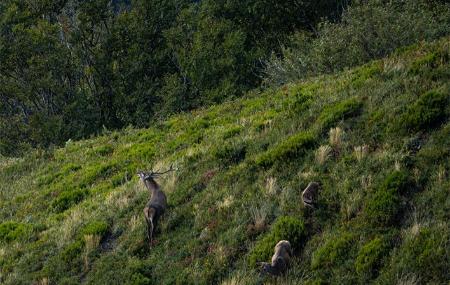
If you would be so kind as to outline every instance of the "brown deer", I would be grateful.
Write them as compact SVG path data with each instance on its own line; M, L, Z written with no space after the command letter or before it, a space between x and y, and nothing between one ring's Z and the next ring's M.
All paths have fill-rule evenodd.
M302 193L302 198L303 202L306 207L309 207L314 209L317 202L317 198L320 185L316 182L310 182L303 192Z
M139 171L138 175L143 182L150 193L150 199L145 208L144 209L144 215L146 220L147 226L147 235L149 242L150 247L153 241L153 236L155 232L159 218L163 215L166 209L167 205L167 199L165 193L161 189L154 179L158 177L163 174L167 173L174 170L171 165L170 170L163 172L155 172L151 171L149 172Z
M267 273L273 275L278 276L285 273L289 266L290 260L293 254L291 246L289 241L285 240L280 240L276 245L274 249L274 254L272 257L271 263L263 262L260 264L262 265L261 269L261 273Z

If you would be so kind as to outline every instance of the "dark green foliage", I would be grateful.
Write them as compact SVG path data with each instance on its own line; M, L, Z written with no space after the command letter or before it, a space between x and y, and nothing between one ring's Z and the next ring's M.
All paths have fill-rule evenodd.
M225 139L231 138L237 135L241 132L243 128L240 126L234 126L228 129L227 129L223 136L224 140Z
M288 240L293 248L294 251L298 251L302 247L305 240L306 235L306 231L304 223L300 220L296 218L287 216L283 216L278 218L271 228L269 233L264 236L263 238L258 241L252 250L249 257L249 262L252 267L256 265L257 262L264 262L269 261L274 252L274 248L277 243L281 240Z
M423 73L427 69L435 69L439 68L439 66L449 61L450 57L449 52L444 50L438 50L438 51L428 54L423 57L418 59L412 63L410 68L410 72L415 75L419 75Z
M386 258L389 251L390 247L384 238L376 237L361 247L358 253L355 264L355 268L357 273L364 278L370 278L374 276L378 271L382 264L382 261Z
M316 143L316 139L311 133L307 132L300 132L298 133L287 138L287 139L276 145L257 157L256 160L257 165L264 167L269 167L278 162L284 162L292 160L297 158L313 147Z
M326 240L324 245L319 248L314 252L311 263L311 268L320 270L329 269L334 266L345 263L349 261L348 259L353 249L355 236L349 233L344 233Z
M61 259L65 262L69 264L71 264L75 259L79 258L84 246L84 241L80 239L70 244L66 247L64 249L61 253Z
M392 191L400 194L404 194L408 192L413 186L410 176L409 172L402 170L398 170L400 171L395 171L389 174L383 181L379 188L379 190L384 191Z
M114 161L110 161L110 162L91 166L84 169L82 178L80 182L80 186L85 187L91 185L94 181L107 178L111 176L116 172L118 167L118 163Z
M351 117L357 115L360 111L362 107L362 102L356 98L352 98L341 102L337 104L332 106L328 106L323 110L319 116L318 121L319 125L324 129L327 130L341 120L343 120Z
M1 69L0 78L0 153L10 155L19 154L30 147L62 144L69 139L79 139L98 132L103 127L114 129L130 125L142 127L161 117L242 95L245 91L257 87L260 81L261 59L266 58L274 51L279 51L281 45L295 29L312 31L323 18L338 19L347 2L338 0L272 1L190 1L184 0L150 1L141 0L108 2L103 0L78 1L58 1L54 6L46 0L35 3L5 0L0 8L0 44L2 51L0 58Z
M114 284L145 285L155 284L152 280L152 269L153 267L151 263L147 261L143 261L133 258L128 258L124 253L120 253L103 257L99 260L91 275L87 278L87 284ZM114 274L109 274L114 271Z
M245 143L241 142L225 142L224 144L214 151L213 155L219 163L220 165L225 167L229 165L238 163L243 160L245 159L246 151L246 147Z
M365 212L368 220L372 225L377 226L389 226L395 223L401 207L399 198L397 193L390 190L386 191L381 190L376 192L368 203Z
M93 148L93 153L94 153L100 156L105 156L110 154L115 150L112 147L108 145L103 145L105 146L98 147L94 149Z
M449 94L447 93L435 91L429 91L419 97L417 101L407 109L406 113L402 115L394 129L401 129L411 131L427 130L440 124L447 118L446 112L446 108L449 102Z
M401 171L395 171L387 176L368 201L365 211L366 217L371 224L378 227L389 226L395 224L402 207L401 202L401 196L399 195L406 193L411 185L409 180L408 173Z
M0 224L0 242L9 242L22 239L28 235L32 229L31 225L26 224L9 221L10 222L4 222Z
M270 84L280 85L290 82L294 82L302 78L323 73L330 73L350 67L360 65L374 59L383 57L393 52L398 48L410 45L422 40L434 40L450 33L450 8L448 3L439 3L435 1L418 0L410 1L394 0L396 1L362 1L354 2L343 15L341 21L335 22L326 21L319 25L317 33L313 36L301 31L292 36L291 43L283 51L283 58L274 57L267 63L265 71L265 81ZM433 56L428 56L427 60L417 65L428 64L434 60ZM448 74L446 69L442 69L443 74ZM431 77L440 78L440 75Z
M53 211L57 213L60 213L66 210L82 201L87 195L88 191L81 189L77 190L68 190L61 192L55 200L53 200L50 206Z
M406 274L414 274L420 277L421 282L428 283L441 283L442 280L449 280L450 276L448 269L448 265L450 262L450 237L447 228L435 227L430 228L426 227L420 229L418 233L413 234L409 236L396 253L392 260L391 267L385 268L385 277L393 278L392 273L397 271Z
M81 234L84 235L97 235L101 237L105 235L108 232L109 228L109 224L103 221L91 221L81 230Z

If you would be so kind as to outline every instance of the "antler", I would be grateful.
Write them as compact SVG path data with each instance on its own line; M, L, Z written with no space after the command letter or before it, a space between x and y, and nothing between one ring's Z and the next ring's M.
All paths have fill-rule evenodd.
M169 169L167 171L161 172L156 172L150 171L149 175L152 177L158 177L162 175L172 171L176 171L177 170L173 168L173 165L171 165Z
M177 169L174 168L172 164L169 169L167 171L161 172L155 172L152 170L148 172L142 171L137 172L140 173L141 173L145 175L145 177L150 177L155 178L172 171L176 171Z

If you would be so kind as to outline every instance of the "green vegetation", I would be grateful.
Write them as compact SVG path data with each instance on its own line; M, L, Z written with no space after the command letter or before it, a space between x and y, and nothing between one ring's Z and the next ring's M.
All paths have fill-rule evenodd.
M269 1L248 0L242 1L213 1L169 0L165 1L129 0L94 0L84 1L70 0L58 1L36 0L32 3L19 0L2 0L0 4L0 155L19 155L31 147L46 147L99 134L101 130L120 129L127 126L145 127L164 117L238 97L259 86L263 67L262 59L268 59L272 52L279 52L281 43L286 42L293 31L313 31L322 19L338 20L348 1L337 0ZM110 155L112 150L106 144L93 152L99 155Z
M250 266L254 267L257 262L265 261L269 261L274 252L274 248L277 243L281 240L288 240L293 248L294 251L299 251L302 247L306 237L306 231L304 223L299 219L287 216L283 216L278 218L276 222L272 226L270 232L266 234L263 238L258 241L255 246L252 250L250 254L249 260Z
M269 167L275 163L284 163L290 160L292 160L305 153L315 145L315 139L313 135L309 133L300 132L288 138L262 154L256 158L256 163L261 166L265 167Z
M344 233L334 238L328 239L322 247L318 248L312 258L311 265L312 269L319 269L324 270L329 269L333 267L337 267L341 264L348 262L352 249L354 245L354 240L355 236L348 233Z
M35 284L256 284L260 283L297 284L377 284L444 283L449 280L450 254L450 179L450 103L434 105L450 93L449 60L434 60L417 68L417 61L437 52L442 59L450 52L449 36L433 42L421 43L398 51L388 57L336 74L314 77L277 88L253 91L232 101L172 116L146 129L129 128L113 131L104 129L102 135L88 139L68 141L64 147L31 150L22 158L0 157L0 283L8 285ZM173 164L178 170L157 179L168 196L168 209L160 221L153 246L149 248L142 210L148 201L148 192L138 179L136 170L166 170ZM280 278L260 277L255 264L269 260L278 239L289 239L295 252L288 274ZM391 132L394 124L412 114L411 108L425 114L430 110L442 110L437 120L427 115L412 120L418 131ZM301 192L312 180L321 184L315 209L306 208L301 201Z
M92 221L83 228L81 232L85 235L96 235L103 236L108 230L108 224L104 222L100 221Z
M68 190L70 191L65 191L58 195L57 199L53 200L50 206L55 212L59 213L64 211L75 205L83 200L87 194L87 190L71 190L73 191Z
M318 26L315 36L311 36L303 31L299 31L290 37L290 40L282 51L283 57L272 57L267 63L264 71L266 84L277 86L315 75L334 72L344 70L349 67L357 66L375 59L381 58L399 49L403 50L408 46L423 40L433 40L449 34L450 8L447 1L424 1L420 0L406 1L396 1L356 1L351 4L338 22L326 21ZM432 78L443 75L448 76L449 72L444 70L438 71L437 63L434 70L433 65L441 59L448 60L448 55L437 50L432 53L417 59L411 67L411 72L415 74L420 66L428 66L433 68L426 72L420 71L421 75ZM377 72L377 69L372 67L371 72ZM357 79L358 84L363 83Z
M368 201L365 211L367 220L374 226L386 226L393 225L397 220L402 207L401 198L401 194L406 192L411 185L408 181L408 174L403 171L395 171L387 176L382 184Z
M450 98L449 94L442 93L434 91L430 91L418 97L420 98L410 106L397 123L399 125L396 129L405 129L408 131L414 131L425 130L428 128L434 127L444 121L449 116L446 112L446 106L449 104Z
M355 266L356 272L360 275L368 279L375 275L382 264L383 259L386 259L386 255L389 251L389 246L383 238L376 237L361 247L357 255Z
M0 241L7 242L9 242L21 239L21 238L26 237L30 230L30 226L26 224L13 222L5 222L0 224Z
M327 130L341 120L348 118L357 114L360 110L363 104L357 100L353 98L339 103L335 105L326 107L321 113L318 119L318 121L322 128Z

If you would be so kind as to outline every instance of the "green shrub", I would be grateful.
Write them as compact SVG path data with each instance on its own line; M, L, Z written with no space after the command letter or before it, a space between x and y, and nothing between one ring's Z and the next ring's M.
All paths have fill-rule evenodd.
M89 223L81 230L82 235L97 235L101 237L102 237L108 232L109 228L109 224L103 221L93 221Z
M246 154L247 150L245 143L241 142L226 142L215 150L213 154L216 160L223 166L227 166L232 164L236 164L245 159Z
M372 78L381 73L382 69L380 62L373 62L371 63L366 65L355 70L354 75L353 73L352 81L351 83L353 87L358 88L362 86L368 79Z
M380 268L382 264L383 258L385 258L389 250L389 245L383 238L377 237L365 244L359 251L356 259L355 266L356 272L361 276L368 278L372 278Z
M341 102L335 105L325 107L319 116L318 121L319 124L322 128L327 130L341 120L351 117L359 113L362 107L362 102L355 98L352 98Z
M0 241L9 242L22 239L28 235L32 228L30 225L26 224L9 221L0 224Z
M106 145L102 145L104 146L100 146L93 149L92 153L93 153L100 156L106 156L111 154L112 152L113 154L114 148L112 146Z
M81 202L86 197L88 193L87 190L81 189L79 190L65 191L59 194L59 196L54 200L52 202L50 206L53 211L57 213L60 213Z
M330 268L334 266L339 266L344 263L347 262L354 243L354 235L348 233L344 233L334 238L332 238L326 241L324 245L317 249L313 254L311 264L312 269L321 269Z
M113 174L117 171L119 167L117 162L111 161L103 163L92 165L84 170L83 176L81 180L81 186L84 187L90 186L92 184L98 179L103 179L107 178Z
M449 95L435 91L429 91L421 96L416 102L407 109L406 113L401 116L399 121L397 121L394 130L401 129L409 131L414 131L425 130L437 126L447 118L446 113L446 107L449 101Z
M391 190L378 190L373 196L368 203L366 207L366 214L367 218L371 225L376 226L388 226L393 225L395 221L400 209L400 200L398 194Z
M68 163L70 164L65 165L63 169L63 173L68 174L68 173L76 171L82 168L80 165L72 163Z
M228 139L233 137L237 135L242 132L243 128L240 126L232 126L225 131L223 135L223 139Z
M306 231L304 223L300 220L296 218L287 216L284 216L277 219L277 220L272 226L269 233L257 242L255 246L252 250L249 257L249 262L251 266L255 266L257 262L268 261L273 254L275 245L281 240L288 240L293 248L293 250L297 250L303 245L306 235Z
M70 264L78 257L79 257L82 252L84 245L84 240L80 239L76 241L67 246L61 253L61 259L68 264Z
M401 272L404 274L414 274L420 277L421 284L440 284L445 280L450 280L450 273L449 269L450 259L450 237L448 228L423 228L415 235L409 236L405 242L401 246L399 250L392 260L391 267L397 272Z
M256 158L256 164L263 167L269 167L277 162L283 162L291 160L296 158L302 155L309 149L313 148L316 145L315 138L311 133L307 132L300 132L294 135L293 135L262 154Z
M313 98L312 94L309 91L310 88L311 90L311 86L306 86L302 85L295 86L295 87L291 89L289 93L290 93L289 96L293 98L293 101L289 107L292 112L297 113L301 113L307 109L311 102ZM314 84L313 87L315 87Z
M440 50L438 50L438 51L426 54L426 55L418 59L412 63L410 68L410 72L415 75L420 75L422 74L424 70L422 69L426 68L435 69L440 65L443 63L447 63L449 60L449 56L448 51Z
M394 225L401 209L401 203L400 194L405 193L410 184L408 174L402 171L396 171L387 176L369 200L366 206L365 211L366 217L370 224L379 227Z
M410 175L405 171L394 171L385 178L380 186L379 190L387 190L385 191L391 190L396 192L402 194L406 193L412 185L412 183L409 177Z
M153 264L149 261L145 261L135 258L131 258L120 252L119 253L106 255L99 258L95 265L89 273L86 279L86 284L118 284L141 285L160 284L152 282L155 278L152 274ZM114 272L114 275L109 273Z

